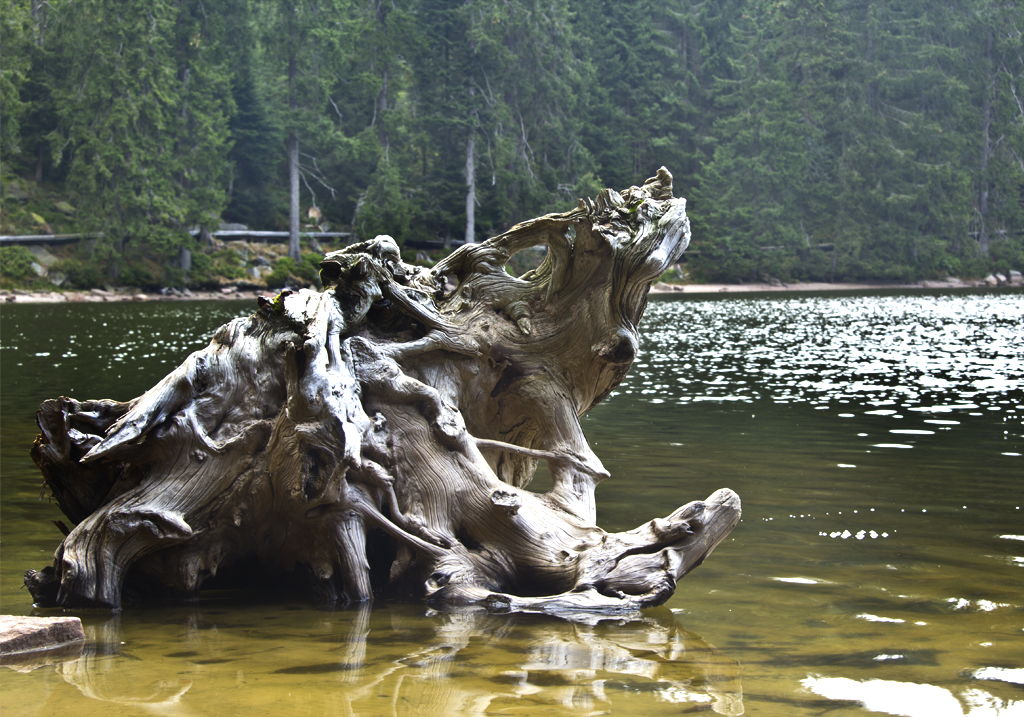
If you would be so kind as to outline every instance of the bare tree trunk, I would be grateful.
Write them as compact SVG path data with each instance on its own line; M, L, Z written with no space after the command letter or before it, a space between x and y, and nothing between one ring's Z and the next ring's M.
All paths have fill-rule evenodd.
M665 602L681 578L701 562L740 520L737 494L725 488L624 533L608 533L596 526L595 486L609 475L585 438L579 418L619 385L637 353L639 325L652 281L679 258L690 239L684 200L672 197L672 176L663 168L642 187L604 191L570 211L529 220L482 244L466 244L430 270L402 263L396 243L386 235L328 254L321 265L325 291L283 292L252 315L222 326L207 349L195 353L150 391L131 402L51 400L42 404L33 455L62 511L76 524L57 550L53 566L26 574L26 584L39 604L119 606L125 594L195 595L205 580L226 567L254 560L281 581L300 573L312 578L316 595L344 601L365 602L377 594L499 610L624 613ZM504 270L512 255L535 246L548 247L544 264L516 279ZM546 494L524 490L541 459L548 462L554 485Z
M289 256L297 263L301 261L300 238L299 172L299 143L297 134L294 130L288 137L289 194Z
M986 45L986 68L990 75L984 88L983 107L982 152L980 172L980 188L978 202L979 224L978 249L980 256L989 256L989 237L987 229L989 186L989 181L987 168L991 153L991 140L990 136L992 116L991 105L991 96L994 92L995 78L996 71L993 62L993 53L994 35L990 28L987 32Z
M476 203L475 170L475 133L478 116L476 109L471 111L469 133L467 141L465 170L467 190L466 201L466 220L465 243L470 244L475 243L475 207ZM474 102L475 88L471 85L469 89L470 103Z
M470 244L475 243L475 206L476 202L475 189L475 129L471 128L467 142L466 155L466 181L467 185L466 204L466 220L465 243Z
M388 88L388 77L387 68L385 67L382 72L382 88L380 94L380 101L379 105L380 109L379 140L383 149L385 162L390 162L389 154L390 148L389 134L387 130Z
M299 231L300 225L299 179L299 142L297 130L293 129L288 135L289 201L289 256L298 264L301 260L301 251ZM297 100L295 96L295 83L297 72L296 58L293 53L289 61L288 78L289 108L293 110L297 109Z
M40 48L45 48L45 43L46 18L48 5L40 0L32 0L30 6L31 13L37 34L36 43Z

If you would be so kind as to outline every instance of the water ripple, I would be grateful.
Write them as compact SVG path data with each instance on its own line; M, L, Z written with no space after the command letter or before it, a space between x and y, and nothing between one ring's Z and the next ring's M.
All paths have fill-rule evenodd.
M938 414L983 409L1017 413L1024 384L1024 304L1018 295L957 295L953 296L910 296L808 297L694 301L666 300L652 302L643 321L641 355L619 391L684 403L695 401L756 401L865 404L877 408L870 413L893 416L899 409Z

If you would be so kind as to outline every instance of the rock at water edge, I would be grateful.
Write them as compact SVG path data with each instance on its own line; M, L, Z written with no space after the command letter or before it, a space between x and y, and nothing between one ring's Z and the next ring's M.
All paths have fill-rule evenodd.
M37 617L0 615L0 655L6 655L50 648L84 640L85 636L80 618L76 617Z

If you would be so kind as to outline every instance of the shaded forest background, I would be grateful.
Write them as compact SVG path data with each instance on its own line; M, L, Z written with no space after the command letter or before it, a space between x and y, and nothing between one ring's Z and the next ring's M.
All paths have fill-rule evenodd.
M41 227L104 233L76 258L72 281L162 285L187 280L178 258L189 249L194 275L209 273L211 261L190 229L237 221L257 229L350 229L361 239L387 232L407 247L485 239L521 220L574 206L578 197L638 184L664 164L675 174L676 194L688 197L693 233L687 271L698 280L913 280L1024 268L1024 7L1018 0L974 0L953 4L927 0L761 1L605 0L2 0L2 115L3 233L39 233Z

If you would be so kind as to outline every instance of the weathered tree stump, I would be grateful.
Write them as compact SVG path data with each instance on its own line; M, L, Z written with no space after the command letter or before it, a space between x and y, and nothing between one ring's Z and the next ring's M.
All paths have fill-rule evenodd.
M235 564L259 564L269 575L308 575L321 599L365 602L378 593L503 610L628 611L661 603L734 527L740 516L739 498L726 488L628 532L608 534L595 525L594 487L608 475L583 434L579 419L621 381L638 351L638 326L652 281L680 256L690 239L684 199L672 197L672 176L663 168L642 187L605 191L571 211L530 220L480 245L465 245L430 270L403 264L396 243L386 235L330 253L320 265L325 291L283 292L251 315L222 326L212 341L145 394L131 402L48 400L37 414L42 433L31 451L61 509L75 525L56 552L54 566L26 573L26 583L38 604L119 607L126 587L195 595L206 579ZM540 267L515 279L504 268L515 253L542 244L548 253ZM555 484L547 494L525 491L540 460L547 461Z

